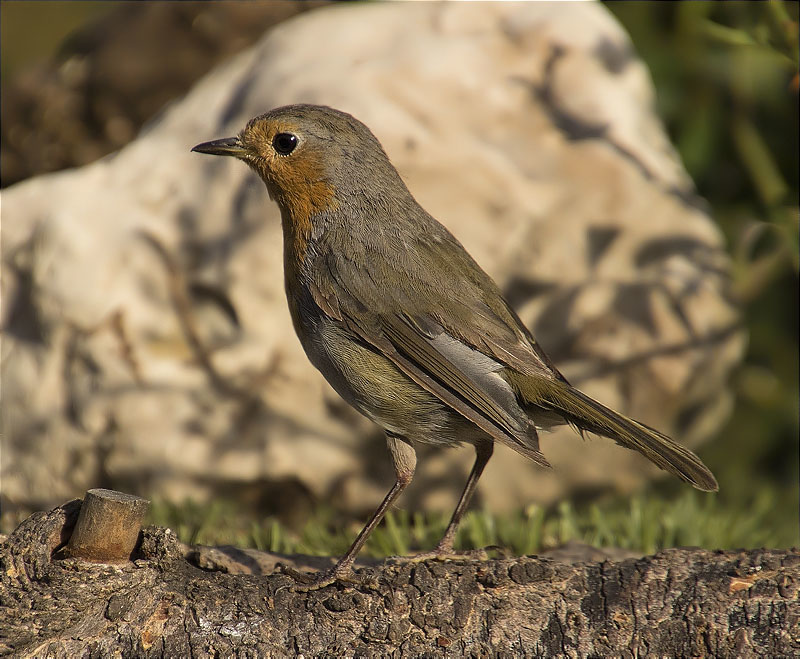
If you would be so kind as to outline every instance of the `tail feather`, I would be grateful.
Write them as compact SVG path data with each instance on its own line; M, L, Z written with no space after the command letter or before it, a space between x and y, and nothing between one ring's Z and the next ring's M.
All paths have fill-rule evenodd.
M712 473L693 452L656 430L610 409L566 383L558 381L539 382L530 377L514 378L514 385L523 399L532 405L559 413L569 423L579 429L608 437L623 447L636 450L658 466L703 491L718 491L718 484Z

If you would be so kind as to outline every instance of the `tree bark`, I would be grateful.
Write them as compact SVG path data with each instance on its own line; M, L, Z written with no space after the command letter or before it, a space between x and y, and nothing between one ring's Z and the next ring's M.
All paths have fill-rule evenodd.
M291 592L294 581L286 574L235 574L201 569L186 559L187 554L205 566L218 564L200 550L184 551L172 530L154 527L144 528L133 561L114 565L91 563L72 557L62 558L82 503L78 499L52 511L30 516L0 546L0 652L19 657L154 657L413 656L458 657L511 656L606 657L611 656L732 657L800 655L800 554L784 550L718 551L673 548L645 558L571 564L537 557L496 560L383 564L358 571L365 583L339 584L308 593ZM244 553L235 562L248 561Z

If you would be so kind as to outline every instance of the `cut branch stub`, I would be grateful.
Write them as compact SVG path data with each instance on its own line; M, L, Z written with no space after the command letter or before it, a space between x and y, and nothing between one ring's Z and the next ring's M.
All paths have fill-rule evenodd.
M142 524L150 504L148 500L132 495L106 489L92 489L87 491L78 518L74 531L67 545L65 552L68 556L96 562L111 563L128 561L137 543Z

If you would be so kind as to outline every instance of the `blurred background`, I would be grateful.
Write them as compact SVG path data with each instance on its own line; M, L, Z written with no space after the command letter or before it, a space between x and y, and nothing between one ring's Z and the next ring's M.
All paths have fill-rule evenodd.
M677 543L718 547L798 545L798 294L798 3L771 1L711 3L610 2L605 5L627 30L638 53L650 70L656 90L658 110L685 166L725 236L733 265L734 288L749 336L747 355L731 380L737 400L729 423L703 450L704 459L721 481L740 484L705 500L674 482L661 481L632 498L566 502L544 509L532 506L501 518L473 511L460 538L463 545L504 543L525 554L574 539L647 551ZM237 3L17 2L6 0L0 5L2 98L0 182L6 187L33 176L89 163L126 145L145 124L219 62L255 42L270 25L324 3ZM213 504L155 502L152 521L173 526L187 542L248 544L272 550L335 553L343 550L359 520L340 520L336 511L326 509L296 523L243 516L235 500L220 499ZM395 513L370 546L373 553L402 553L412 546L433 543L447 516ZM0 530L9 533L16 520L3 517ZM172 66L163 67L167 47Z

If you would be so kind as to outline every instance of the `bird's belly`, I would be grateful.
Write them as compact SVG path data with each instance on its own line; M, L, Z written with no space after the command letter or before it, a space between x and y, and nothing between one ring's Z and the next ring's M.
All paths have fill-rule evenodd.
M359 411L389 432L423 443L451 445L485 436L476 426L451 409L400 371L390 360L354 336L337 322L324 316L319 316L311 321L307 316L304 321L307 325L301 333L301 342L309 359L342 398Z

